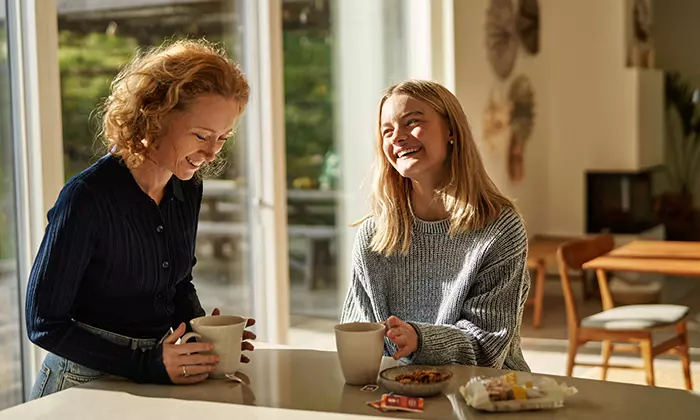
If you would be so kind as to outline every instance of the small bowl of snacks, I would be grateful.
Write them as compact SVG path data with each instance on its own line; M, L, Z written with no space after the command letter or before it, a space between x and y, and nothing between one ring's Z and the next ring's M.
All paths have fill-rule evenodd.
M380 374L380 384L391 392L402 395L420 397L427 397L439 394L445 390L449 383L453 375L451 371L446 368L433 366L417 365L408 365L390 368L383 370Z

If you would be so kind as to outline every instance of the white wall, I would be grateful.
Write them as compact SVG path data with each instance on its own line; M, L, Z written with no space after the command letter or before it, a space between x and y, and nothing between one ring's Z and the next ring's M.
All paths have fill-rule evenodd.
M637 131L638 145L638 159L640 167L650 167L664 163L664 146L666 133L665 124L665 90L663 73L658 70L642 70L636 71L637 85L637 123L635 127Z
M661 163L660 134L663 120L654 116L659 107L663 88L661 73L651 70L630 69L625 67L626 47L625 26L629 4L621 0L540 0L541 22L540 53L533 57L520 50L511 79L522 72L530 77L535 89L536 111L535 130L527 146L526 155L525 179L519 183L509 181L506 170L507 149L487 147L482 135L482 117L491 87L504 84L497 80L486 59L484 26L489 0L472 0L467 2L455 2L455 58L456 92L471 120L472 128L491 176L505 193L516 200L526 220L530 234L579 235L585 233L585 174L587 170L635 170Z
M637 70L625 68L626 44L623 34L627 8L624 2L604 0L569 1L541 0L543 16L542 36L546 47L551 48L549 59L551 99L554 105L549 124L550 155L549 168L550 195L549 199L550 219L546 233L564 235L577 235L585 232L585 174L587 170L635 170L641 168L637 145Z
M455 91L469 119L472 132L482 154L483 159L490 175L505 195L515 200L525 219L530 233L544 231L549 216L546 204L548 193L548 170L547 125L543 122L548 120L550 112L549 87L546 81L548 76L546 59L550 53L543 44L542 51L538 56L530 57L521 50L510 79L506 82L501 81L495 76L486 58L485 37L486 12L489 2L485 0L471 0L469 1L454 1L454 45ZM533 132L526 145L525 162L525 179L518 183L511 183L508 176L507 158L509 139L506 135L495 137L486 142L483 137L483 117L485 108L492 89L505 97L512 78L523 73L529 76L534 87L536 120Z

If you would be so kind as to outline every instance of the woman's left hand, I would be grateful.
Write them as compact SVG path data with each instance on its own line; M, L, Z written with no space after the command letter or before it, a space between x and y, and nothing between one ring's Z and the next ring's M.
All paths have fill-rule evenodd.
M246 340L255 340L256 336L252 331L244 330L242 339L244 339L240 348L244 351L254 351L254 346ZM252 318L248 318L246 328L250 327L254 325L256 321ZM247 363L251 360L248 357L242 354L241 357L241 363ZM220 311L218 308L214 308L212 312L212 316L216 316L220 315Z
M406 357L418 350L418 338L417 333L412 325L403 321L397 317L392 316L387 319L386 323L386 336L398 347L398 351L392 357L397 360L403 357Z

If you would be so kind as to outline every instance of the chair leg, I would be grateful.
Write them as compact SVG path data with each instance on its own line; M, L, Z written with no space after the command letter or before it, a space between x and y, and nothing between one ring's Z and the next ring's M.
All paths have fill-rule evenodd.
M613 349L613 345L611 340L604 340L602 344L602 357L603 361L602 368L602 377L601 379L605 381L607 378L608 369L609 361Z
M535 292L534 303L533 324L535 328L539 328L541 324L542 317L543 303L545 282L546 268L545 264L541 261L537 264L536 275Z
M689 390L693 390L693 386L692 381L690 363L689 346L685 346L679 349L679 353L682 364L686 389Z
M679 356L682 364L683 371L686 388L688 391L693 389L690 365L689 346L687 332L687 328L686 321L683 321L676 326L676 329L684 344L678 347Z
M654 370L653 359L652 346L652 342L651 338L647 338L641 342L641 354L644 362L644 366L646 375L646 380L647 384L651 386L655 386Z
M579 345L578 341L575 339L570 339L569 342L568 352L567 365L566 375L570 377L573 375L573 371L575 364L575 359Z

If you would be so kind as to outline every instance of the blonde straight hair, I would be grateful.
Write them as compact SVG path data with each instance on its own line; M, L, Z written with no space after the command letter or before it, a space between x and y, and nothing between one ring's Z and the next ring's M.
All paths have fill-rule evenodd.
M406 254L410 248L413 219L410 203L412 186L411 180L403 177L396 171L384 155L381 131L381 116L382 108L387 99L394 95L407 95L428 105L446 120L453 139L445 164L449 166L449 175L439 193L449 215L451 235L483 227L497 218L505 207L514 208L512 202L502 195L487 173L471 133L466 116L457 98L445 87L435 82L422 80L408 80L388 88L384 93L379 103L375 155L375 162L370 209L370 214L357 224L371 217L376 228L371 244L372 250L386 256L390 256L396 253Z

